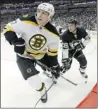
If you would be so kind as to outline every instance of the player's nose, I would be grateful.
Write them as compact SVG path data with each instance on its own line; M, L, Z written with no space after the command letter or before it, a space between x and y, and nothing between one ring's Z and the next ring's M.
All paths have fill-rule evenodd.
M40 11L38 14L39 19L40 18L42 17L42 13Z

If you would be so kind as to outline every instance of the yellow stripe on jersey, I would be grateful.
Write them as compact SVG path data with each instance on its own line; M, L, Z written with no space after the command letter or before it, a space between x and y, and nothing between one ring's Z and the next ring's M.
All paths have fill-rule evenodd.
M50 56L56 56L58 53L57 49L48 49L48 53L46 53Z
M46 28L44 29L49 32L51 34L56 37L60 37L58 35L50 31Z
M36 54L30 54L31 56L36 57L40 57L44 55L45 54L40 54L34 55Z
M35 22L26 20L21 21L28 24L36 25L37 27L37 24Z
M28 54L34 57L41 57L45 55L45 53L36 53L36 54L25 51L24 56L26 56Z
M30 50L26 48L26 52L29 52L33 54L39 54L37 53L43 54L47 52L48 51L42 51Z
M57 49L52 49L48 48L49 51L53 52L57 52L59 50Z
M3 30L4 33L8 31L15 31L8 25L7 24Z
M46 53L50 56L55 56L59 54L57 53L47 52L49 53Z

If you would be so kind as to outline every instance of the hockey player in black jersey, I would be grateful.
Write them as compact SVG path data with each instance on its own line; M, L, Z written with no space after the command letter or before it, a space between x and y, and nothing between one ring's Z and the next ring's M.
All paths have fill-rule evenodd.
M39 74L40 73L39 69L36 69L35 65L35 61L30 58L32 57L33 57L37 60L42 62L42 63L46 65L54 71L55 72L51 72L54 77L57 78L59 77L60 69L59 64L57 59L58 53L59 39L59 35L56 29L50 22L50 21L53 16L55 12L54 7L52 4L46 3L42 3L38 5L36 14L33 16L22 17L14 21L9 23L5 26L4 33L6 39L10 44L14 46L14 51L16 52L17 56L17 64L22 74L24 79L28 81L28 82L32 87L32 88L36 90L40 93L42 97L41 100L43 103L47 102L47 95L45 83L42 82L40 77ZM46 70L45 68L44 70ZM30 57L29 56L30 54Z
M87 74L86 73L87 61L85 56L82 50L83 50L90 41L90 38L87 33L83 28L77 27L77 21L73 19L71 19L68 23L68 30L65 31L62 35L62 43L63 41L62 46L62 67L63 73L70 69L72 62L72 58L74 58L78 61L80 65L79 70L83 77L88 78ZM81 40L84 39L84 41Z

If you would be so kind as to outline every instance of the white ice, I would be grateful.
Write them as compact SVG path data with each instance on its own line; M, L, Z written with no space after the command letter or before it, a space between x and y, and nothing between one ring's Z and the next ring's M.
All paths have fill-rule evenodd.
M40 102L38 104L36 107L40 107L44 108L48 107L52 108L53 107L67 108L68 107L73 108L77 106L88 94L91 90L97 81L97 37L93 37L91 41L84 51L84 53L86 56L88 63L87 71L86 71L89 77L88 79L88 83L86 84L84 83L85 79L81 76L78 69L79 69L79 65L77 61L74 58L71 69L63 75L65 77L73 82L78 84L79 85L75 86L60 77L58 80L58 83L51 88L48 93L48 102L44 104ZM40 97L38 92L34 91L23 78L17 66L16 61L15 53L13 51L13 47L8 44L5 40L3 36L1 39L1 107L4 108L33 108ZM41 76L43 81L46 83L47 87L48 88L52 83L52 81L44 75L43 76L41 72L40 76ZM59 51L59 57L58 57L60 64L61 62L61 49ZM40 67L37 68L40 70ZM61 46L59 47L61 48Z

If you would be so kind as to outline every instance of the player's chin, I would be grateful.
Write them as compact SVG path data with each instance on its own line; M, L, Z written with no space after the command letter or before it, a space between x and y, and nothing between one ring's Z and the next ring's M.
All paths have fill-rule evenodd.
M74 32L73 31L69 29L70 32Z
M43 25L43 21L42 20L38 20L38 24L41 25Z

